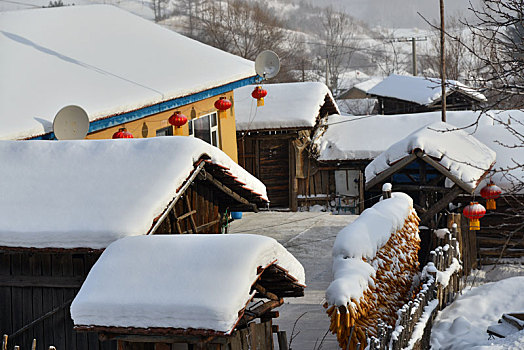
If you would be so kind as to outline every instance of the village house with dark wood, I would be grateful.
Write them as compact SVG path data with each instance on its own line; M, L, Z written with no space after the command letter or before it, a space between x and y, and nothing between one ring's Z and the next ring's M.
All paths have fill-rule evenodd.
M418 113L441 110L441 80L437 78L414 76L403 76L393 74L384 79L366 92L369 96L378 99L378 114L391 115L395 114ZM446 80L446 109L450 111L471 110L479 110L483 104L487 101L486 97L476 89L467 86L460 82L452 80Z
M99 343L97 335L74 332L69 310L70 304L92 267L109 244L123 237L171 234L218 234L227 232L230 211L255 211L267 202L265 186L220 150L199 139L187 137L166 137L149 139L58 141L0 141L0 160L2 164L0 211L0 329L8 337L8 344L29 348L33 339L37 339L38 347L47 349L52 344L58 349L117 349L112 342Z
M316 82L297 83L269 84L261 87L267 91L264 105L257 108L257 101L250 96L255 86L248 86L235 90L235 107L239 164L262 181L266 185L270 199L270 208L289 208L294 212L301 206L300 199L308 190L310 177L308 164L317 151L315 141L324 131L328 115L340 112L329 90L324 84Z

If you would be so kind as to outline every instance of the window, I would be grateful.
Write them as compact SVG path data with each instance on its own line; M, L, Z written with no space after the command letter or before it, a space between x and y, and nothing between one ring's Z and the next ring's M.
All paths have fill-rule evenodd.
M189 131L189 135L196 137L205 141L216 147L220 147L219 143L218 126L218 117L216 112L194 119L193 119L188 122Z
M156 136L173 136L173 127L171 126L156 130Z

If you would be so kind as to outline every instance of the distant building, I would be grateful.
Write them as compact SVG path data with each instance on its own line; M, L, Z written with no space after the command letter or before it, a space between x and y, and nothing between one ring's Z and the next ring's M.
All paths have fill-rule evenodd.
M441 110L441 80L437 78L427 78L416 76L409 76L391 75L367 91L367 94L378 99L378 114L386 114L384 115L428 112L437 110ZM447 80L446 91L446 108L451 111L468 110L475 110L480 109L481 105L487 101L485 96L473 88L468 87L460 82L452 80Z

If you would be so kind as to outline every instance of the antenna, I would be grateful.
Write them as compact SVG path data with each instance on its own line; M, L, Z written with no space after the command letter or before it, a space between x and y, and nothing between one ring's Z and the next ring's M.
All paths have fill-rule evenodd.
M265 50L258 54L255 61L255 67L256 73L264 79L269 79L277 75L280 69L280 61L278 55L274 52L270 50Z
M63 107L56 115L53 122L53 131L57 140L73 140L84 139L89 129L89 119L85 110L78 106L74 105L68 105L70 106Z

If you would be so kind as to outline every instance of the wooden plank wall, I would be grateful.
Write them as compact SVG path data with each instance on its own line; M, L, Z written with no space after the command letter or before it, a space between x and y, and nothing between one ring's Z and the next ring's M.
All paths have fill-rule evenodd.
M206 339L198 343L194 343L194 340L191 340L192 344L178 343L164 343L119 341L118 350L177 350L181 349L194 350L259 350L274 350L272 327L272 321L267 321L261 323L251 322L246 329L236 330L229 338L223 338L218 342L212 340Z
M226 208L221 208L221 201L219 195L217 194L219 190L211 184L205 181L195 180L193 185L188 187L184 196L188 196L190 200L192 210L197 210L193 216L196 225L199 229L198 233L220 233L220 226L221 212L225 212ZM176 233L174 227L174 217L169 214L154 234L167 234ZM174 208L177 218L188 212L185 198L181 197L176 204ZM189 216L188 218L178 221L183 232L192 233Z
M0 251L0 333L10 335L52 310L65 304L75 296L89 271L101 253L64 253L13 251ZM46 349L52 344L59 350L105 350L116 349L116 342L100 343L96 334L77 333L74 329L69 310L70 303L56 313L35 325L19 335L8 339L8 348L18 345L23 349L30 349L33 337L37 339L37 348Z
M328 168L318 168L310 162L308 168L305 173L309 175L306 179L298 179L298 207L308 207L316 204L325 205L329 205L329 201L334 198L336 193L335 182L334 169Z

